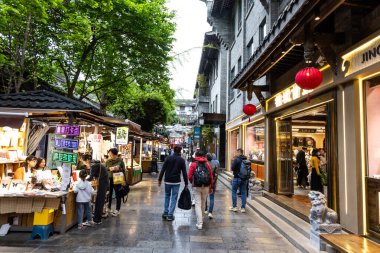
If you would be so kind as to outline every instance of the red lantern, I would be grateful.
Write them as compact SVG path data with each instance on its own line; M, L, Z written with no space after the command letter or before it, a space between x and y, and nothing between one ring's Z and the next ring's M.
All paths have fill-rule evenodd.
M252 104L246 104L248 105L244 105L243 107L243 111L248 117L249 115L249 117L255 114L257 109L256 110L256 106ZM250 122L250 117L249 119Z
M321 83L323 78L321 71L313 67L308 67L301 69L296 75L295 80L296 84L302 89L309 90L317 88ZM308 95L307 101L310 102L310 95Z

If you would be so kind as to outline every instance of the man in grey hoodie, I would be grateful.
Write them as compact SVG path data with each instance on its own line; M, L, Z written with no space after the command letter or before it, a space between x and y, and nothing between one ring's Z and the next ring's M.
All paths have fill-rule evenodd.
M247 193L247 188L248 180L245 180L240 177L239 174L241 166L244 160L247 160L247 158L244 154L243 149L239 148L238 150L237 148L237 156L234 160L231 167L234 177L232 181L232 202L233 206L229 208L231 211L236 212L238 211L237 206L237 189L240 188L242 203L241 208L241 212L245 214L245 209Z

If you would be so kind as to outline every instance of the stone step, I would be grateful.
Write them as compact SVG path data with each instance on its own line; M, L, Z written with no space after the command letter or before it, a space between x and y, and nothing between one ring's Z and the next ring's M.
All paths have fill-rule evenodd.
M293 245L302 252L308 253L311 252L318 252L315 248L311 246L309 239L310 229L310 225L303 220L299 218L283 208L279 206L267 199L263 197L257 197L252 200L247 200L247 206L258 214L282 235ZM229 175L225 175L221 174L219 180L231 190L231 183L229 180Z

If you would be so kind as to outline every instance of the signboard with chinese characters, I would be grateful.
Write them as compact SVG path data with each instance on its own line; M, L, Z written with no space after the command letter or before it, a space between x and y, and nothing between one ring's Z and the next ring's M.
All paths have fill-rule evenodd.
M57 126L56 127L55 134L61 135L72 136L79 136L80 134L80 126L70 125L59 125Z
M271 98L267 100L267 111L272 108L275 108L281 106L299 98L302 96L306 95L313 91L314 90L304 90L295 84L292 85L286 89L278 93Z
M300 133L316 133L317 131L317 129L302 128L301 128L297 131Z
M118 127L116 133L116 144L124 145L128 144L128 138L129 128L127 127Z
M71 153L56 151L54 151L53 154L53 161L57 161L65 163L71 163L76 164L77 162L77 154L75 153Z
M194 140L200 140L201 132L201 127L194 127Z
M66 139L56 138L54 142L55 149L56 148L67 149L71 149L75 150L78 149L79 141L77 140L70 139Z

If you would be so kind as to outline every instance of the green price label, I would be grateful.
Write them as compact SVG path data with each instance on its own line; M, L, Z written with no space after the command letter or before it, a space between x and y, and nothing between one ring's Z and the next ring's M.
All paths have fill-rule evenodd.
M66 163L72 163L76 164L77 162L77 154L73 153L59 152L53 152L53 161L58 161Z

